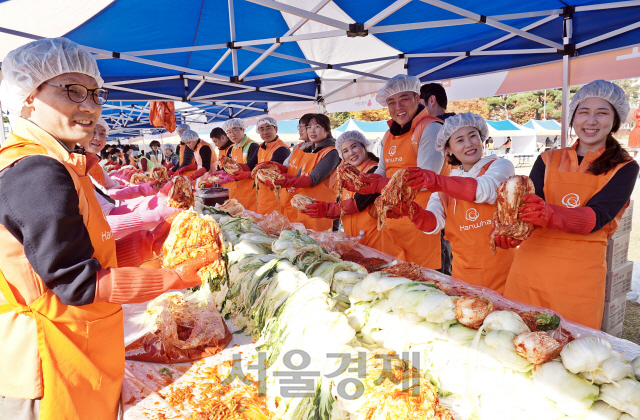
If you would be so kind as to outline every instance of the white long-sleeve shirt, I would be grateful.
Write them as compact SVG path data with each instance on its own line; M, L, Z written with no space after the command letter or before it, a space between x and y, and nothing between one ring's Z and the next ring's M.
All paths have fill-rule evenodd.
M494 204L497 198L496 190L499 185L515 174L514 167L512 163L507 159L499 158L495 155L491 155L482 158L466 173L461 166L452 170L450 176L453 177L471 177L477 179L477 185L475 203L483 203ZM446 219L443 204L438 193L433 193L430 198L426 210L432 212L435 216L437 221L436 228L427 234L434 234L440 232L445 226ZM494 161L482 176L478 178L478 174L487 163L493 160Z

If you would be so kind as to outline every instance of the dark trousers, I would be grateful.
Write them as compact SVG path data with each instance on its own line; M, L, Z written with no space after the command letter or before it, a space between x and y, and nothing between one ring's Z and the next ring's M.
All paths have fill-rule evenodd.
M452 271L452 255L451 246L450 242L445 239L444 240L445 232L444 228L441 232L441 269L436 270L446 275L451 275Z

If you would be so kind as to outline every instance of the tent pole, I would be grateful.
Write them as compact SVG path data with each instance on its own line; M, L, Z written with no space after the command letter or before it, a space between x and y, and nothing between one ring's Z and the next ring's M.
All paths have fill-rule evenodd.
M4 116L3 118L1 103L0 106L0 146L2 146L3 145L5 140L6 140L5 136L4 125Z
M570 56L569 52L573 49L572 32L572 14L568 14L564 18L563 40L564 48L562 78L562 117L561 147L567 147L569 138L570 128L570 115L568 115L568 110L570 98Z

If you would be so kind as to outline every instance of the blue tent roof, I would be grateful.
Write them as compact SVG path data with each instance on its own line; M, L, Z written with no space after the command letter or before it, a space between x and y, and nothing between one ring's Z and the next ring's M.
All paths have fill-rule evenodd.
M520 127L519 127L513 122L509 120L499 121L492 121L486 120L487 124L496 130L501 131L520 130Z
M561 130L561 126L557 121L553 120L535 120L533 119L522 125L528 128L536 129L536 124L540 126L542 128L546 130Z

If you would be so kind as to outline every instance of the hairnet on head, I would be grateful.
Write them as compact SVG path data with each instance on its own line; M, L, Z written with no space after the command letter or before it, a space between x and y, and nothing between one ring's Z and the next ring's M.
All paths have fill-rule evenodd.
M181 124L176 127L176 130L178 133L183 132L187 130L190 130L190 126L187 124Z
M376 101L385 107L387 106L387 99L388 97L398 93L407 91L415 93L419 95L421 86L420 81L417 77L407 75L399 74L388 80L382 89L379 90L376 96Z
M234 118L226 121L224 123L222 128L226 131L225 132L232 128L236 128L236 127L240 128L244 130L246 127L244 120L238 118Z
M362 144L365 149L371 144L364 136L361 132L353 130L354 131L347 131L342 134L337 138L335 146L339 154L340 159L344 160L343 156L342 147L343 143L349 140L354 140Z
M133 151L132 154L133 157L136 157L141 156L141 152L139 151Z
M105 128L106 132L107 137L110 129L108 124L105 119L101 117L96 123L96 125L99 125Z
M166 144L162 146L163 151L164 150L167 149L171 150L172 153L174 151L173 146L169 144Z
M435 147L437 151L443 151L447 142L456 131L464 127L475 127L479 131L481 139L483 142L488 138L489 130L487 123L480 115L469 112L465 113L457 114L446 119L438 134Z
M278 127L277 122L274 118L266 116L267 117L260 118L257 123L256 126L256 130L261 126L267 124L268 124L276 128Z
M188 142L195 141L199 140L199 136L198 133L192 130L185 130L182 134L180 139L184 142Z
M602 80L596 80L584 86L575 93L571 100L569 107L569 114L572 118L576 109L581 102L591 97L596 97L601 98L609 102L613 107L617 113L621 123L625 122L630 110L630 105L626 98L624 90L620 87L610 82Z
M47 38L28 43L8 53L2 62L2 70L3 78L0 87L0 100L6 109L19 115L26 99L44 82L66 73L79 73L87 75L95 79L99 87L102 87L103 83L96 61L93 56L78 44L65 38Z

